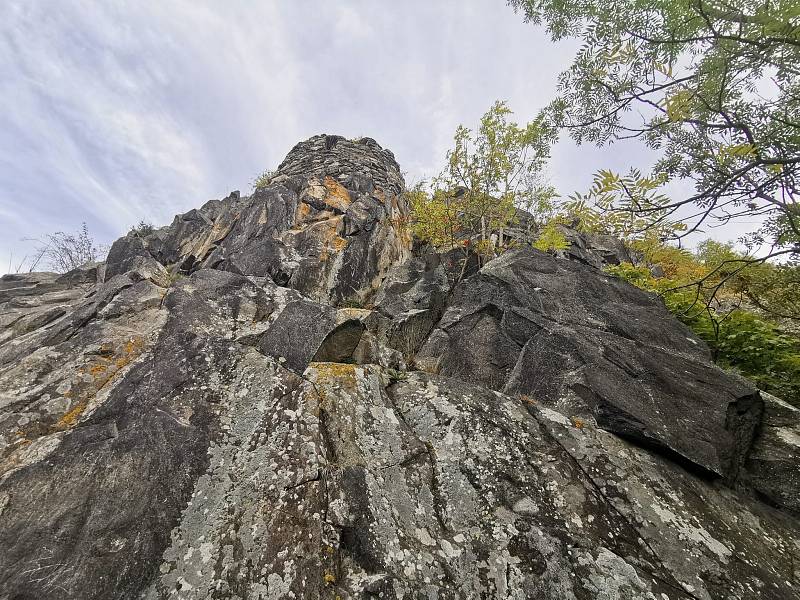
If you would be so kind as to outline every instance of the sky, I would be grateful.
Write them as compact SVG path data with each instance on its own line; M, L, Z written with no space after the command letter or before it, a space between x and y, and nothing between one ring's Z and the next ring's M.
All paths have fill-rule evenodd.
M97 241L108 244L142 220L161 227L177 215L237 189L248 194L258 173L275 168L295 143L318 133L371 137L394 152L409 183L439 172L457 124L473 126L495 100L506 100L520 123L531 119L555 96L558 73L569 65L577 45L574 41L552 43L544 31L526 22L501 0L289 1L138 0L134 1L2 0L0 7L0 272L5 272L32 251L34 239L56 231L74 232L84 221ZM606 148L579 146L565 138L554 149L548 177L563 195L588 188L594 170L649 166L653 157L631 142Z

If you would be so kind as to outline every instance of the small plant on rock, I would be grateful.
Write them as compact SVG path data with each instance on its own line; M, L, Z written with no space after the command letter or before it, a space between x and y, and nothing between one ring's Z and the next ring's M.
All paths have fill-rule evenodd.
M275 171L271 170L266 170L256 177L253 182L253 189L256 191L263 189L270 185L271 182L275 175Z
M153 233L155 229L153 225L146 221L142 220L136 225L130 228L130 232L135 234L140 237L143 238Z

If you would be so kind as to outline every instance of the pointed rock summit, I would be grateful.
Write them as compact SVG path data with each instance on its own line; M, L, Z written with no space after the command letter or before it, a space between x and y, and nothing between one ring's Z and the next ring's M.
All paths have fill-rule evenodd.
M509 251L481 267L468 263L463 281L453 286L454 257L412 244L403 179L393 154L372 140L319 135L296 145L272 176L246 198L237 192L176 217L170 226L117 239L106 260L63 275L35 273L0 278L0 600L67 599L239 599L494 598L703 600L800 598L800 418L797 410L712 364L706 345L672 317L658 299L598 269L626 252L617 241L572 233L572 249L561 259L525 247Z

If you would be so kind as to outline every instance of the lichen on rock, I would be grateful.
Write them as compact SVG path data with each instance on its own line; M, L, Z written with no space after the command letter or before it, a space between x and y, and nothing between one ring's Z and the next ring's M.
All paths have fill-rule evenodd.
M295 146L269 181L247 197L235 192L175 218L172 224L142 236L133 232L114 243L107 261L63 275L40 273L0 277L0 600L47 598L240 599L489 598L701 600L799 597L798 411L711 364L707 348L652 297L596 269L626 252L614 239L589 239L574 233L574 249L558 259L530 249L514 250L471 270L454 286L448 256L411 244L403 180L393 155L372 140L320 135Z

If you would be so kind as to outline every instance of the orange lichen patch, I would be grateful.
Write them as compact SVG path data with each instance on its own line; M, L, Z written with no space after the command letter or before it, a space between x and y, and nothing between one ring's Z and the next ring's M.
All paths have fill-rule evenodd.
M520 394L519 398L523 403L527 404L532 405L536 404L536 400L525 394Z
M72 428L78 421L88 405L88 398L78 403L61 417L58 422L53 425L53 429L57 431L61 431Z
M585 426L585 421L582 419L578 417L573 416L572 418L571 416L571 421L574 427L578 429L583 429Z
M139 337L135 337L137 338L132 338L125 343L123 347L123 352L127 355L131 354L136 353L142 349L144 344L144 340Z
M330 176L326 176L324 182L325 187L328 193L325 198L325 203L335 209L344 212L348 209L352 201L349 192L339 183Z
M349 244L348 240L339 236L337 230L342 217L339 216L335 219L331 219L323 223L322 222L314 226L319 229L324 228L319 235L321 248L319 257L321 262L327 261L331 253L339 253Z
M295 217L295 223L302 223L306 221L312 214L312 207L308 204L304 202L300 202L297 209Z
M104 364L96 364L89 367L88 373L93 376L97 377L104 373L107 369L107 366Z
M315 369L316 373L315 382L322 384L327 384L329 385L338 383L346 387L353 388L356 384L356 365L347 363L321 362L311 362L308 367Z
M21 455L23 450L32 443L32 440L25 438L13 441L10 446L7 446L0 455L0 476L22 465Z
M402 245L409 249L413 246L413 242L410 225L411 218L410 215L398 215L391 218L391 226L395 231Z
M78 374L82 376L64 396L74 398L74 402L66 413L54 424L47 426L51 432L69 429L76 425L89 405L90 400L114 378L123 368L131 363L143 353L145 346L144 338L137 336L133 336L118 347L108 344L102 345L103 354L95 357L93 362L77 369Z

